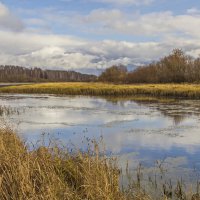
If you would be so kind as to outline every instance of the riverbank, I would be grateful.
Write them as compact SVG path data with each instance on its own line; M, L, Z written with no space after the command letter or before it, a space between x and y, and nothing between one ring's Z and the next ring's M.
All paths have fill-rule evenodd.
M0 93L4 93L39 94L44 94L67 95L79 95L102 96L111 96L115 97L119 96L129 96L140 95L158 97L166 97L185 98L189 98L200 99L200 84L144 84L126 85L122 84L120 85L116 84L96 83L88 83L70 82L67 83L46 83L34 84L14 86L6 86L0 88Z

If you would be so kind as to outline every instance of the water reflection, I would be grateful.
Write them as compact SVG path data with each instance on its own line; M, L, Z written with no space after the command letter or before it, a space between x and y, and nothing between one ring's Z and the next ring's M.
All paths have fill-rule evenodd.
M97 139L103 136L108 151L119 157L122 167L128 159L132 170L140 163L148 167L148 172L154 165L156 160L165 160L165 164L172 177L175 176L180 176L187 173L190 178L194 168L200 169L200 160L199 156L200 150L199 120L200 108L200 101L184 100L157 100L117 99L108 99L89 97L60 97L45 95L0 95L0 105L15 112L10 112L9 116L6 111L2 116L15 126L21 135L29 141L35 143L40 137L42 132L53 134L67 144L73 143L81 148L84 138L93 138Z
M115 99L110 98L106 99L116 105L120 105L121 107L125 107L127 101L131 101L138 104L138 106L146 106L147 108L151 108L152 110L156 110L160 112L163 116L172 118L174 121L174 125L178 125L186 119L193 115L199 116L200 114L200 101L198 100L187 100L169 99L149 98L145 99L145 97L140 97L138 101L137 99L139 98L133 98L132 100L128 99L124 99L122 98L119 100L115 98Z

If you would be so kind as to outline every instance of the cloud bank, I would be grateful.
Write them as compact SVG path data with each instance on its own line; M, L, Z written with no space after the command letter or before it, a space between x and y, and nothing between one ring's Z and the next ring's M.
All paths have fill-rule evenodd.
M90 1L94 1L102 3L106 3L118 5L127 5L125 6L130 5L147 5L153 2L155 0L92 0Z
M133 67L156 60L167 54L175 48L181 48L189 54L197 57L200 53L200 13L197 8L190 8L183 14L175 14L170 11L141 13L139 12L127 13L122 9L116 8L104 9L106 8L93 9L87 13L70 12L68 13L60 10L49 8L37 10L22 10L28 17L18 17L5 5L0 2L0 64L8 64L32 67L38 66L43 68L73 70L79 71L96 72L100 71L114 64L121 64L128 65ZM110 4L122 4L122 1L103 0L102 2ZM138 0L125 0L123 4L137 4ZM70 34L69 30L78 32L80 34ZM140 1L140 3L147 4L153 1ZM45 27L49 27L44 31ZM63 31L59 32L60 28Z

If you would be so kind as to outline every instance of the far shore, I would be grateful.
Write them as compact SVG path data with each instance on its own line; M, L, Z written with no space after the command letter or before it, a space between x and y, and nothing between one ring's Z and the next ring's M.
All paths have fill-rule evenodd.
M87 83L83 82L62 82L58 83L25 83L17 84L13 83L6 85L0 87L0 93L28 94L44 94L67 95L77 95L100 96L109 96L118 97L124 96L126 97L140 95L158 97L168 97L181 98L200 99L200 84L114 84L91 82Z
M34 84L32 83L0 83L0 87L13 86L23 85Z

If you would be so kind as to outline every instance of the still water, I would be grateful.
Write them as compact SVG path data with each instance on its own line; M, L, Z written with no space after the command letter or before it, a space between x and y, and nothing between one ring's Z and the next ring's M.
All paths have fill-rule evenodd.
M41 95L0 95L0 106L9 108L9 112L5 112L1 117L17 129L19 134L28 142L35 143L40 139L42 133L46 133L60 139L64 143L69 145L73 144L78 147L84 147L84 142L87 138L99 140L102 136L105 144L107 152L111 153L119 158L119 165L124 167L128 161L130 169L135 170L140 163L145 167L146 171L149 172L154 169L157 162L162 163L167 172L170 177L182 177L186 180L195 180L199 178L200 162L200 100L194 100L153 101L140 101L125 99L108 99L93 97L81 97Z

